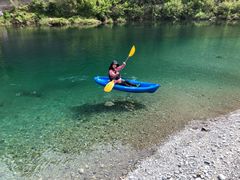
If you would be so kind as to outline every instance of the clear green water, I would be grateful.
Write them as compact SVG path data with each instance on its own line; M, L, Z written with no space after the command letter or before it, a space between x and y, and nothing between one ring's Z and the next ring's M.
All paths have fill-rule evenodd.
M132 25L126 26L103 27L88 29L71 28L67 29L12 29L0 28L0 155L9 168L27 176L31 175L38 164L37 159L47 150L69 154L78 154L83 151L89 151L93 145L99 144L119 142L130 146L137 150L145 149L160 142L167 135L174 131L183 127L189 120L206 118L219 115L239 108L240 102L240 25L213 25L209 26L161 24L157 26ZM103 88L95 84L93 77L97 75L106 75L108 67L113 59L124 60L128 54L132 44L136 45L137 51L133 58L129 60L126 69L122 72L123 76L151 82L160 83L162 87L155 94L132 94L114 91L108 94L103 92ZM116 104L111 107L104 106L105 101L112 101Z

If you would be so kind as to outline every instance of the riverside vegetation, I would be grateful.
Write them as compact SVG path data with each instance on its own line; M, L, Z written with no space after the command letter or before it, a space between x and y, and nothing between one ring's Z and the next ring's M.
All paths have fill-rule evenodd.
M4 12L4 15L0 17L0 25L18 25L22 26L33 25L63 26L68 25L97 25L105 23L122 23L134 21L146 21L169 20L177 21L180 20L209 20L214 22L218 20L229 20L231 21L240 19L240 0L147 0L149 1L143 0L34 0L27 4L23 5L18 5L22 3L14 3L20 0L11 1L12 9Z

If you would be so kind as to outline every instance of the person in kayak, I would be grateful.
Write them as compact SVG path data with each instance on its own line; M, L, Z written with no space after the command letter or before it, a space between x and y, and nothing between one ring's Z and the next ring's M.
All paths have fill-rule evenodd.
M121 85L128 86L138 87L140 85L133 84L121 78L121 76L119 72L120 71L126 66L126 64L124 61L122 65L119 65L117 61L115 60L110 64L108 73L110 81L114 80L114 82Z

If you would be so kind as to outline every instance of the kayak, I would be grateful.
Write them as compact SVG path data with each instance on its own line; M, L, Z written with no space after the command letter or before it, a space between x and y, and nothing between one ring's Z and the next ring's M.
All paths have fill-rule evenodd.
M154 93L160 86L161 85L147 82L141 82L141 81L125 79L124 78L122 79L126 80L131 83L138 85L138 87L130 86L126 86L118 84L115 84L113 88L113 89L121 91L136 93ZM106 84L110 82L109 78L105 76L95 76L94 79L96 83L102 86L106 86Z

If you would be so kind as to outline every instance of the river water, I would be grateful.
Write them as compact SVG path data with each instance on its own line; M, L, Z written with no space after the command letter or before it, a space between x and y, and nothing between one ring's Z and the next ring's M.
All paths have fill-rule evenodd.
M154 145L159 143L171 133L182 128L189 121L195 119L204 119L220 115L239 108L240 102L240 36L239 25L164 24L157 25L145 25L105 26L87 29L77 28L25 28L21 29L5 28L0 28L0 159L0 172L3 178L35 178L39 177L48 178L96 178L113 179L127 174L138 160L152 154L150 150ZM159 90L152 94L134 94L116 91L109 93L104 93L103 88L95 83L93 77L99 75L107 75L108 65L115 59L121 62L126 58L133 43L136 47L136 53L128 62L126 67L122 72L123 77L162 84ZM110 107L103 105L110 100L114 105Z

